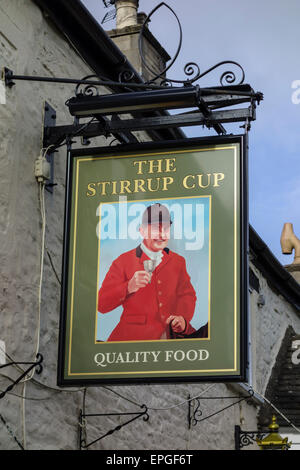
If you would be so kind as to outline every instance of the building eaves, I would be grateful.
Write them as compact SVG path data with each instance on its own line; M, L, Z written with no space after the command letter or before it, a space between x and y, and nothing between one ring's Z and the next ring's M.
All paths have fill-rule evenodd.
M112 81L118 82L121 75L126 72L132 74L132 81L138 83L143 83L143 80L126 57L109 37L100 25L90 13L80 0L32 0L55 25L61 33L99 78L106 79ZM148 132L153 140L174 140L184 138L184 135L180 129L175 128L173 129L165 129ZM113 87L113 92L117 92L121 93L127 91L126 87L120 85L120 87ZM146 114L149 116L167 115L168 113L163 111ZM141 114L133 113L134 117L140 117Z

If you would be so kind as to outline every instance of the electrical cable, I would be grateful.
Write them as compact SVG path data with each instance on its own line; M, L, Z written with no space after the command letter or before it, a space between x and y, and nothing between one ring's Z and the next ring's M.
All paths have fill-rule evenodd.
M39 185L39 194L40 210L42 221L42 236L40 262L40 276L38 292L38 316L36 334L37 338L36 341L35 358L39 352L40 336L41 313L42 293L43 276L44 264L45 240L46 219L45 210L45 198L44 200L45 183L42 181ZM23 380L22 407L22 423L23 445L24 449L26 449L26 411L25 407L26 399L26 382L32 379L35 373L35 368L33 368L29 376ZM45 152L43 156L45 158Z
M197 423L199 423L208 419L220 413L237 404L238 404L243 401L249 399L249 397L242 397L242 398L235 402L230 404L223 408L199 420L200 419L197 419Z
M46 222L45 197L45 181L39 183L39 200L40 210L42 221L42 228L40 266L40 277L38 293L38 318L36 334L37 336L35 358L39 351L40 337L41 308L42 296L43 271L44 269L44 257L45 251L47 252L49 259L51 265L58 281L61 285L61 282L55 268L49 251L46 246L45 242ZM84 129L88 127L95 119L97 118L93 117L69 137L73 137L75 136ZM50 148L54 147L55 149L66 144L64 143L57 146L52 144L43 150L43 154L42 158L45 158ZM31 374L21 382L24 382L32 379L35 373L35 368L33 368Z
M183 405L201 396L216 385L217 384L213 383L207 388L196 396L193 397L189 399L183 401L177 404L175 404L169 407L163 408L158 408L148 407L149 410L156 411L166 411Z
M295 426L278 408L261 393L253 389L253 387L248 384L245 384L255 393L260 396L292 427L300 434L300 429ZM32 382L39 386L43 388L49 389L58 393L64 392L69 393L84 391L86 392L86 388L71 390L69 389L67 390L55 388L48 385L40 382L35 379L32 379ZM196 396L177 404L174 404L169 407L164 408L160 408L148 407L149 410L156 411L165 411L182 405L199 397L206 392L216 384L212 384L212 385L202 392ZM112 389L106 386L101 386L101 387L115 394L126 401L139 407L143 407L141 404L128 398ZM51 396L43 399L33 398L26 397L26 399L33 400L42 400L51 399ZM7 358L13 362L13 359L0 347ZM230 405L219 411L223 411L229 407L239 403L243 399ZM13 393L9 391L9 394L14 395L21 398L21 396ZM8 379L14 381L11 378L0 374ZM18 369L22 371L21 368L14 364ZM249 397L245 397L245 399L249 399ZM202 419L209 419L207 417ZM210 415L210 417L214 415Z
M202 392L196 396L177 404L171 405L170 407L162 408L158 408L148 407L149 410L156 411L166 411L173 408L181 406L184 404L197 398L208 391L212 386L217 384L213 384ZM37 381L35 378L31 381L43 388L49 389L58 393L63 393L61 392L70 393L84 391L86 395L86 388L81 389L69 390L63 390L52 387ZM252 391L259 395L277 412L298 432L300 433L300 429L295 426L276 406L269 401L266 397L255 390ZM115 394L126 401L139 407L143 406L142 405L130 399L110 388L106 386L101 386L101 387ZM26 400L41 401L47 400L53 397L40 398L26 397ZM244 398L224 408L220 412L224 410L233 405L238 403L244 399L248 399L250 397L244 397ZM24 398L23 397L12 392L8 393L12 395L20 398ZM0 374L8 379L14 381L9 377L7 377L2 374ZM251 388L249 384L245 384ZM210 398L216 398L215 396ZM210 417L214 415L210 415ZM203 419L207 419L207 417Z
M50 396L43 398L30 397L26 396L26 397L23 396L10 391L11 392L5 392L9 395L14 396L18 398L22 398L23 400L32 401L40 401L51 400L52 397ZM0 393L4 391L0 389ZM6 378L10 379L9 377Z
M43 277L44 263L45 241L46 218L45 209L45 198L44 200L45 182L41 182L39 185L39 194L40 210L42 221L42 229L41 244L40 267L40 271L38 293L38 314L36 334L37 338L36 340L35 357L36 357L39 351L40 337L41 308L42 298L42 289ZM33 368L32 371L28 377L24 379L24 382L32 379L35 372L35 368Z
M256 393L264 399L279 415L292 427L299 433L300 433L300 429L293 424L276 406L262 394L254 390L255 394ZM247 384L248 386L250 385L248 384Z
M217 385L214 383L205 390L196 396L184 401L177 404L171 405L170 407L160 408L148 407L147 406L148 410L157 411L165 411L184 405L184 404L200 397L214 386ZM248 384L246 384L249 388L251 390L259 395L282 416L282 418L286 420L296 431L300 433L300 429L295 426L282 412L265 397L261 394L255 390ZM231 404L214 413L197 421L200 422L210 418L243 401L252 397L247 395L247 397L243 397L239 400ZM108 387L104 386L102 387L114 393L125 400L137 406L141 407L142 405L138 403L131 400L110 388Z
M45 231L46 221L45 210L44 193L45 183L41 182L39 185L39 195L40 209L42 220L42 241L40 261L40 276L38 294L38 317L36 333L37 338L36 343L35 358L39 352L40 334L41 305L42 291L43 274L44 262L45 240ZM23 448L26 449L26 418L25 416L26 412L25 408L26 394L26 382L32 379L35 372L35 368L33 368L31 373L26 377L22 380L23 386L22 401L21 405L22 409L22 424L23 444ZM44 157L46 153L42 156Z
M126 397L125 397L119 393L112 389L106 386L102 386L100 387L110 391L111 392L115 394L121 398L139 407L143 407L142 406L141 404L134 401Z
M207 388L199 394L196 396L192 397L177 404L174 404L168 407L162 408L156 408L147 406L148 410L157 411L167 411L167 410L181 406L199 397L217 384L213 383ZM112 389L106 386L101 386L101 388L104 388L110 391L125 400L139 407L142 407L142 405L126 397Z

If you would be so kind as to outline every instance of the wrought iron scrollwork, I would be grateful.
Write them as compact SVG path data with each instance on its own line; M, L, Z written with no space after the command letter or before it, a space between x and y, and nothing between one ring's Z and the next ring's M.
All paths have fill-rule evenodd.
M121 71L118 77L120 84L123 83L127 84L135 78L135 75L133 71L125 69Z
M172 8L164 2L161 2L150 12L144 21L139 34L139 50L142 62L145 67L153 76L147 83L152 83L159 79L162 80L160 84L162 86L169 86L174 83L179 84L188 85L192 84L214 70L224 65L233 65L237 67L241 73L241 77L240 80L237 79L236 74L233 70L227 70L220 75L220 82L221 86L229 85L240 85L244 82L245 74L241 65L234 61L228 60L219 62L202 73L198 64L194 62L190 62L185 65L183 71L187 78L182 80L171 78L166 78L166 72L172 67L179 55L182 47L182 29L180 21L178 17ZM176 19L179 29L179 40L177 49L175 54L168 66L167 66L158 74L147 62L143 52L143 36L147 25L155 12L163 6L170 10Z
M77 83L75 90L75 96L77 97L96 96L100 95L99 91L99 87L113 87L111 88L120 87L126 88L130 91L142 89L159 89L160 87L156 85L145 84L144 82L135 82L136 76L134 71L125 68L118 74L118 81L112 81L104 77L100 77L96 75L90 75L86 76L79 80L72 80L73 83ZM7 80L11 80L7 72ZM66 103L67 104L69 100L67 100Z
M192 83L197 80L201 75L200 71L200 67L196 63L192 62L190 62L186 64L184 68L184 72L187 77L189 77L188 80L191 84ZM194 78L193 76L194 74Z
M77 85L75 89L75 97L82 96L100 96L99 87L108 86L128 86L128 87L136 85L136 87L143 87L144 84L129 83L134 81L135 76L134 72L128 69L123 69L119 74L117 82L113 82L104 77L100 77L96 75L89 75L82 78Z
M180 21L178 17L172 8L164 2L159 3L149 14L145 19L142 26L139 36L139 42L138 40L140 56L143 63L147 70L155 76L151 79L151 83L152 82L159 78L164 78L166 73L172 66L176 60L180 52L182 45L182 29ZM172 12L176 19L179 27L179 34L180 32L179 42L176 53L171 61L168 66L163 69L159 74L150 67L147 63L143 53L143 37L145 29L151 18L157 10L164 6ZM173 82L174 80L167 79L167 82Z
M81 95L88 96L97 96L99 95L99 91L97 85L90 83L92 84L86 84L85 82L93 78L100 79L95 75L90 75L83 77L82 80L83 83L79 82L76 87L75 90L75 95L77 96Z
M192 426L196 426L199 420L203 414L201 409L200 408L201 404L199 398L195 398L191 400L189 395L189 399L188 403L189 405L188 418L189 428Z
M241 430L240 426L235 426L235 448L236 450L240 450L241 448L246 447L254 443L258 440L260 440L264 438L267 434L266 432L256 431L245 431Z
M241 77L240 81L237 81L236 75L233 70L228 70L222 73L220 78L220 82L221 86L229 85L227 84L233 85L231 84L239 85L243 83L245 78L245 74L243 69L240 64L234 61L222 61L217 64L209 68L205 72L201 73L198 64L191 62L186 65L184 69L185 74L188 76L195 74L194 78L189 78L189 83L193 83L206 75L219 67L223 65L231 64L236 66L241 71ZM196 74L195 69L197 72Z
M201 400L222 400L227 399L231 400L238 397L238 400L226 406L221 409L203 417L202 416L202 411L200 408L200 397L191 398L189 394L188 399L188 426L190 429L192 425L195 426L199 423L220 413L226 410L231 407L236 405L244 401L250 401L254 394L254 390L250 389L248 391L248 396L239 397L229 396L223 396L209 397L201 396ZM238 431L236 426L236 443L237 441Z

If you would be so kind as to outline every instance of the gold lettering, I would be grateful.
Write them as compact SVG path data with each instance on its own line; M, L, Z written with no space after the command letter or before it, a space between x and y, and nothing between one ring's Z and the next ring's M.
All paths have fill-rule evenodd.
M212 186L217 187L219 187L219 184L217 184L225 178L225 177L224 173L215 173L213 174L214 176L214 185Z
M172 159L167 159L165 160L166 164L166 170L164 171L169 172L176 172L176 168L174 166L176 159L174 158L170 158Z
M86 193L87 196L91 197L95 196L96 192L95 186L97 185L94 183L89 183L88 186L88 191Z
M168 189L168 185L173 183L174 179L171 177L164 177L162 178L163 182L163 186L162 190L165 191L169 190Z
M188 178L192 178L194 181L195 176L193 175L188 175L184 177L183 182L183 186L187 189L191 189L195 188L195 183L192 184L192 186L188 186L187 181Z
M162 168L162 160L160 159L156 160L149 160L149 169L148 173L150 174L155 172L160 173L163 171Z
M129 193L133 192L130 189L130 181L126 180L121 180L120 183L120 194L124 194L125 190L128 194Z
M198 177L198 183L199 187L203 188L207 188L210 184L211 178L211 174L207 174L206 177L207 175L207 184L205 185L204 186L202 182L202 178L204 175L202 174L197 175Z
M135 180L134 181L134 193L136 193L140 191L145 192L146 192L146 191L144 187L145 181L141 179L137 179Z
M148 184L148 190L151 192L155 192L159 190L160 182L160 177L157 177L156 180L157 182L156 187L154 190L152 187L152 183L153 179L152 178L148 178L147 180Z
M102 185L102 188L101 195L106 195L106 186L111 184L110 183L109 181L105 181L103 182L98 182L97 185L98 187Z
M176 158L170 158L166 159L158 159L150 160L134 161L132 165L137 166L138 169L137 174L140 175L144 174L144 172L151 174L155 173L170 172L176 172L175 161L176 163Z
M133 164L135 165L137 164L138 166L138 170L137 174L143 174L142 168L143 164L145 164L146 163L147 165L147 161L134 161Z
M112 193L113 195L117 194L117 181L112 181Z

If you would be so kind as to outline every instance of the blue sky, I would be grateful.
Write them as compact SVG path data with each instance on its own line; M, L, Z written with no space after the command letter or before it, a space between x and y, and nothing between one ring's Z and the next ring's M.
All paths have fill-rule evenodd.
M292 222L295 233L300 239L300 104L293 103L292 96L297 90L292 88L293 81L300 80L300 57L299 53L300 37L300 0L250 0L212 0L204 2L200 0L167 0L167 4L174 9L180 20L183 32L183 42L181 52L176 62L168 73L169 77L177 79L186 78L183 72L184 65L191 61L198 64L202 72L222 60L233 60L241 64L245 72L245 83L249 83L255 91L263 92L264 98L257 110L257 119L252 124L250 134L249 163L249 208L251 225L283 265L293 262L293 255L281 255L280 236L284 222ZM178 28L168 9L163 7L153 17L149 27L171 56L175 52L178 40ZM100 23L107 12L101 0L84 0L83 2ZM208 75L197 83L201 86L210 86L219 85L218 79L224 68L218 74L214 73ZM148 14L161 1L155 0L140 0L140 10ZM189 136L204 135L203 130L195 127L184 131ZM232 133L240 133L239 124L225 127ZM116 25L113 19L103 25L104 29L111 29ZM213 131L204 134L214 135Z

